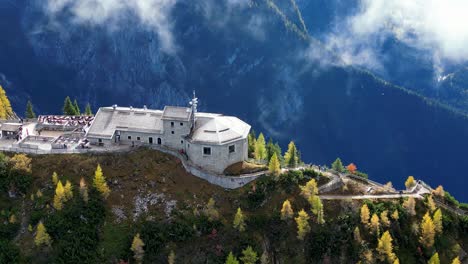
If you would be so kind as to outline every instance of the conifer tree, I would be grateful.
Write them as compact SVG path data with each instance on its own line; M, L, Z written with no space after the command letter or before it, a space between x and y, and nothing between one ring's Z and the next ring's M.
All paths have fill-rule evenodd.
M375 234L379 235L379 233L380 223L379 218L377 214L373 214L370 221L370 225L371 231Z
M65 191L61 181L60 180L57 184L56 191L55 189L55 194L53 202L53 205L55 209L60 210L63 208L63 202L64 202L66 198L65 195Z
M303 240L305 237L310 231L311 230L310 226L308 222L309 218L310 218L308 214L302 209L298 214L298 217L295 218L295 220L297 224L298 231L297 232L298 235L297 236L298 239Z
M435 227L433 221L429 215L429 213L426 213L423 218L420 227L420 242L423 246L426 249L430 249L434 245L435 233Z
M427 203L428 209L431 211L429 212L434 212L437 208L437 207L433 199L432 195L429 195L427 198Z
M360 230L358 226L356 226L353 232L353 236L355 241L359 244L361 244L362 240L361 233L360 235Z
M280 162L278 158L276 153L273 153L273 154L269 162L269 170L270 174L274 176L278 176L281 172Z
M235 228L240 232L246 231L245 230L245 221L243 213L240 207L239 207L235 216L233 223L234 228Z
M143 246L144 248L145 244L141 238L139 233L138 233L134 236L133 241L131 246L131 250L134 254L134 258L137 264L138 263L142 263L144 256L144 251Z
M257 140L256 139L255 150L255 159L258 160L265 160L267 157L266 145L265 140L263 133L260 133L260 134Z
M15 154L10 160L11 165L12 163L12 168L15 170L27 173L31 173L32 171L31 158L30 158L25 154Z
M52 181L54 185L57 185L59 180L58 176L56 172L53 172L52 177Z
M323 207L323 205L319 196L315 195L314 195L309 198L309 202L311 206L311 210L313 214L317 216L319 213L319 212Z
M289 168L294 168L298 166L300 162L299 154L295 144L292 140L288 145L288 149L286 153L284 155L284 159L286 166L291 167Z
M300 186L301 191L301 195L307 200L309 200L311 196L314 196L318 194L318 190L317 183L315 179L310 179L304 186Z
M385 210L381 212L380 217L381 224L385 227L389 227L391 223L390 222L389 218L388 217L388 212L389 211Z
M416 184L416 182L413 176L409 176L405 182L406 189L410 189L414 187Z
M63 112L64 115L75 115L76 112L72 102L71 101L70 97L67 96L64 101Z
M439 185L434 191L433 189L433 194L440 198L444 198L445 196L445 192L442 185Z
M396 260L396 256L393 251L393 247L392 242L393 240L388 230L387 232L384 232L380 239L378 241L377 251L379 255L379 259L382 261L386 261L388 263L392 263Z
M47 232L46 228L43 224L42 221L40 221L37 227L37 229L34 241L36 246L39 247L44 245L46 246L50 246L51 242L51 239L48 233Z
M70 181L68 180L67 179L64 187L65 200L67 201L70 200L73 196L73 192L72 190L73 188Z
M171 250L169 255L168 256L168 264L175 264L175 258L176 258L175 254L173 250Z
M255 131L251 130L248 136L248 156L251 157L255 158L255 154L256 138Z
M38 190L36 193L36 196L39 198L41 198L43 195L41 191L42 190Z
M75 115L81 115L81 111L77 101L75 98L73 106L75 111Z
M370 216L370 212L368 207L367 204L363 204L361 208L360 216L362 224L367 225L369 224Z
M332 164L332 169L336 171L341 173L345 171L343 164L340 158L337 158Z
M80 194L85 203L87 203L89 200L89 196L88 192L87 185L83 177L81 177L80 182Z
M405 209L408 215L412 216L416 215L415 207L416 203L415 199L413 197L409 197L403 204L403 206Z
M215 200L212 198L210 198L206 206L205 210L205 214L208 218L209 221L214 221L219 219L219 212L216 210L215 205Z
M109 186L108 188L104 175L103 177L102 167L98 164L95 172L95 176L93 180L93 185L101 194L106 200L110 193L110 191Z
M434 214L433 217L433 221L435 229L435 232L438 234L442 234L443 229L442 220L442 211L439 209L437 209Z
M258 258L257 254L250 245L247 248L242 251L242 257L240 257L240 260L245 264L254 264L257 262Z
M267 152L267 160L269 161L273 155L274 154L276 153L278 160L281 161L282 155L281 147L280 147L278 143L273 143L272 138L270 138L266 146Z
M460 257L457 257L453 259L451 263L452 264L461 264L461 262L459 258Z
M396 210L392 213L391 217L394 221L398 221L399 219L399 213L397 209L394 209Z
M239 264L239 262L236 257L232 254L232 253L231 251L228 255L227 259L226 260L225 264Z
M432 257L429 259L428 264L440 264L440 261L438 253L436 253L438 252L434 253Z
M291 219L294 215L294 213L291 205L289 200L285 200L283 203L281 211L281 218L282 220L286 220Z
M10 102L7 96L5 91L1 85L0 88L0 119L8 119L12 116L13 112Z
M26 117L28 119L32 119L36 118L36 114L34 112L32 103L29 99L26 106L25 118Z
M92 116L93 114L90 103L87 103L86 107L85 108L85 115L88 116Z

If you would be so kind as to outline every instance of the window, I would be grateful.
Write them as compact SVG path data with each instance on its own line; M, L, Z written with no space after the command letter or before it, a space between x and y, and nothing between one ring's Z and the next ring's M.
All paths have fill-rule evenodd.
M183 126L183 123L181 121L180 126Z
M203 154L206 155L211 155L211 148L209 147L204 147L203 150Z
M137 137L137 140L141 140L141 138L139 137Z
M229 153L234 153L235 151L235 145L231 145L227 148L229 149Z
M181 140L181 144L183 144L183 140Z
M174 131L171 131L171 134L174 134Z
M102 139L98 139L98 142L101 143L102 143Z
M131 140L133 138L130 136L128 136L128 140Z
M171 122L171 127L174 127L174 122Z

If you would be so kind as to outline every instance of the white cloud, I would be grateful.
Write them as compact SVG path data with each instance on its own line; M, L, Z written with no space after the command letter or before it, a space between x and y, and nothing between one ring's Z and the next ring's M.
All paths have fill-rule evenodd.
M92 25L99 25L103 24L115 26L112 22L117 21L121 15L125 15L129 11L137 15L142 24L149 27L157 33L162 49L167 52L171 53L175 51L175 44L171 30L172 28L170 17L171 11L177 0L87 0L48 0L46 8L49 14L54 16L66 10L71 12L73 20L79 23L88 23Z
M336 30L325 38L327 45L342 55L345 62L352 64L364 64L371 67L379 67L378 50L387 36L394 36L402 42L417 49L431 52L435 63L452 62L463 62L468 60L468 0L361 0L359 4L359 11L338 24Z

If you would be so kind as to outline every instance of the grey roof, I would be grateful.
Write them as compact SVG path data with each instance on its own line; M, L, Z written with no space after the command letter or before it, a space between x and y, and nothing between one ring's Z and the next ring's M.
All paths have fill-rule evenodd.
M19 127L23 126L22 125L21 123L5 123L1 124L0 130L5 131L14 132L18 131Z
M251 127L246 123L236 117L230 116L225 116L220 114L200 113L196 113L196 124L192 133L189 137L190 141L194 142L212 144L218 144L218 145L227 143L241 139L245 139L247 137Z
M145 133L155 133L159 134L162 133L162 121L161 119L163 112L159 110L139 109L135 108L119 107L114 108L112 107L101 107L99 110L88 132L88 137L106 137L111 138L116 130L140 132Z
M172 119L177 120L189 121L190 116L191 112L191 109L186 107L185 107L165 106L162 118L168 120Z

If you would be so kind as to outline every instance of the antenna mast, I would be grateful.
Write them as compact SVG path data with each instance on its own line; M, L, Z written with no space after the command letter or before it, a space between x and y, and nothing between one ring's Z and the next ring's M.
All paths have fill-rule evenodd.
M197 113L198 99L196 96L195 90L193 90L193 97L191 101L189 103L191 106L191 126L192 130L195 124L195 114Z

